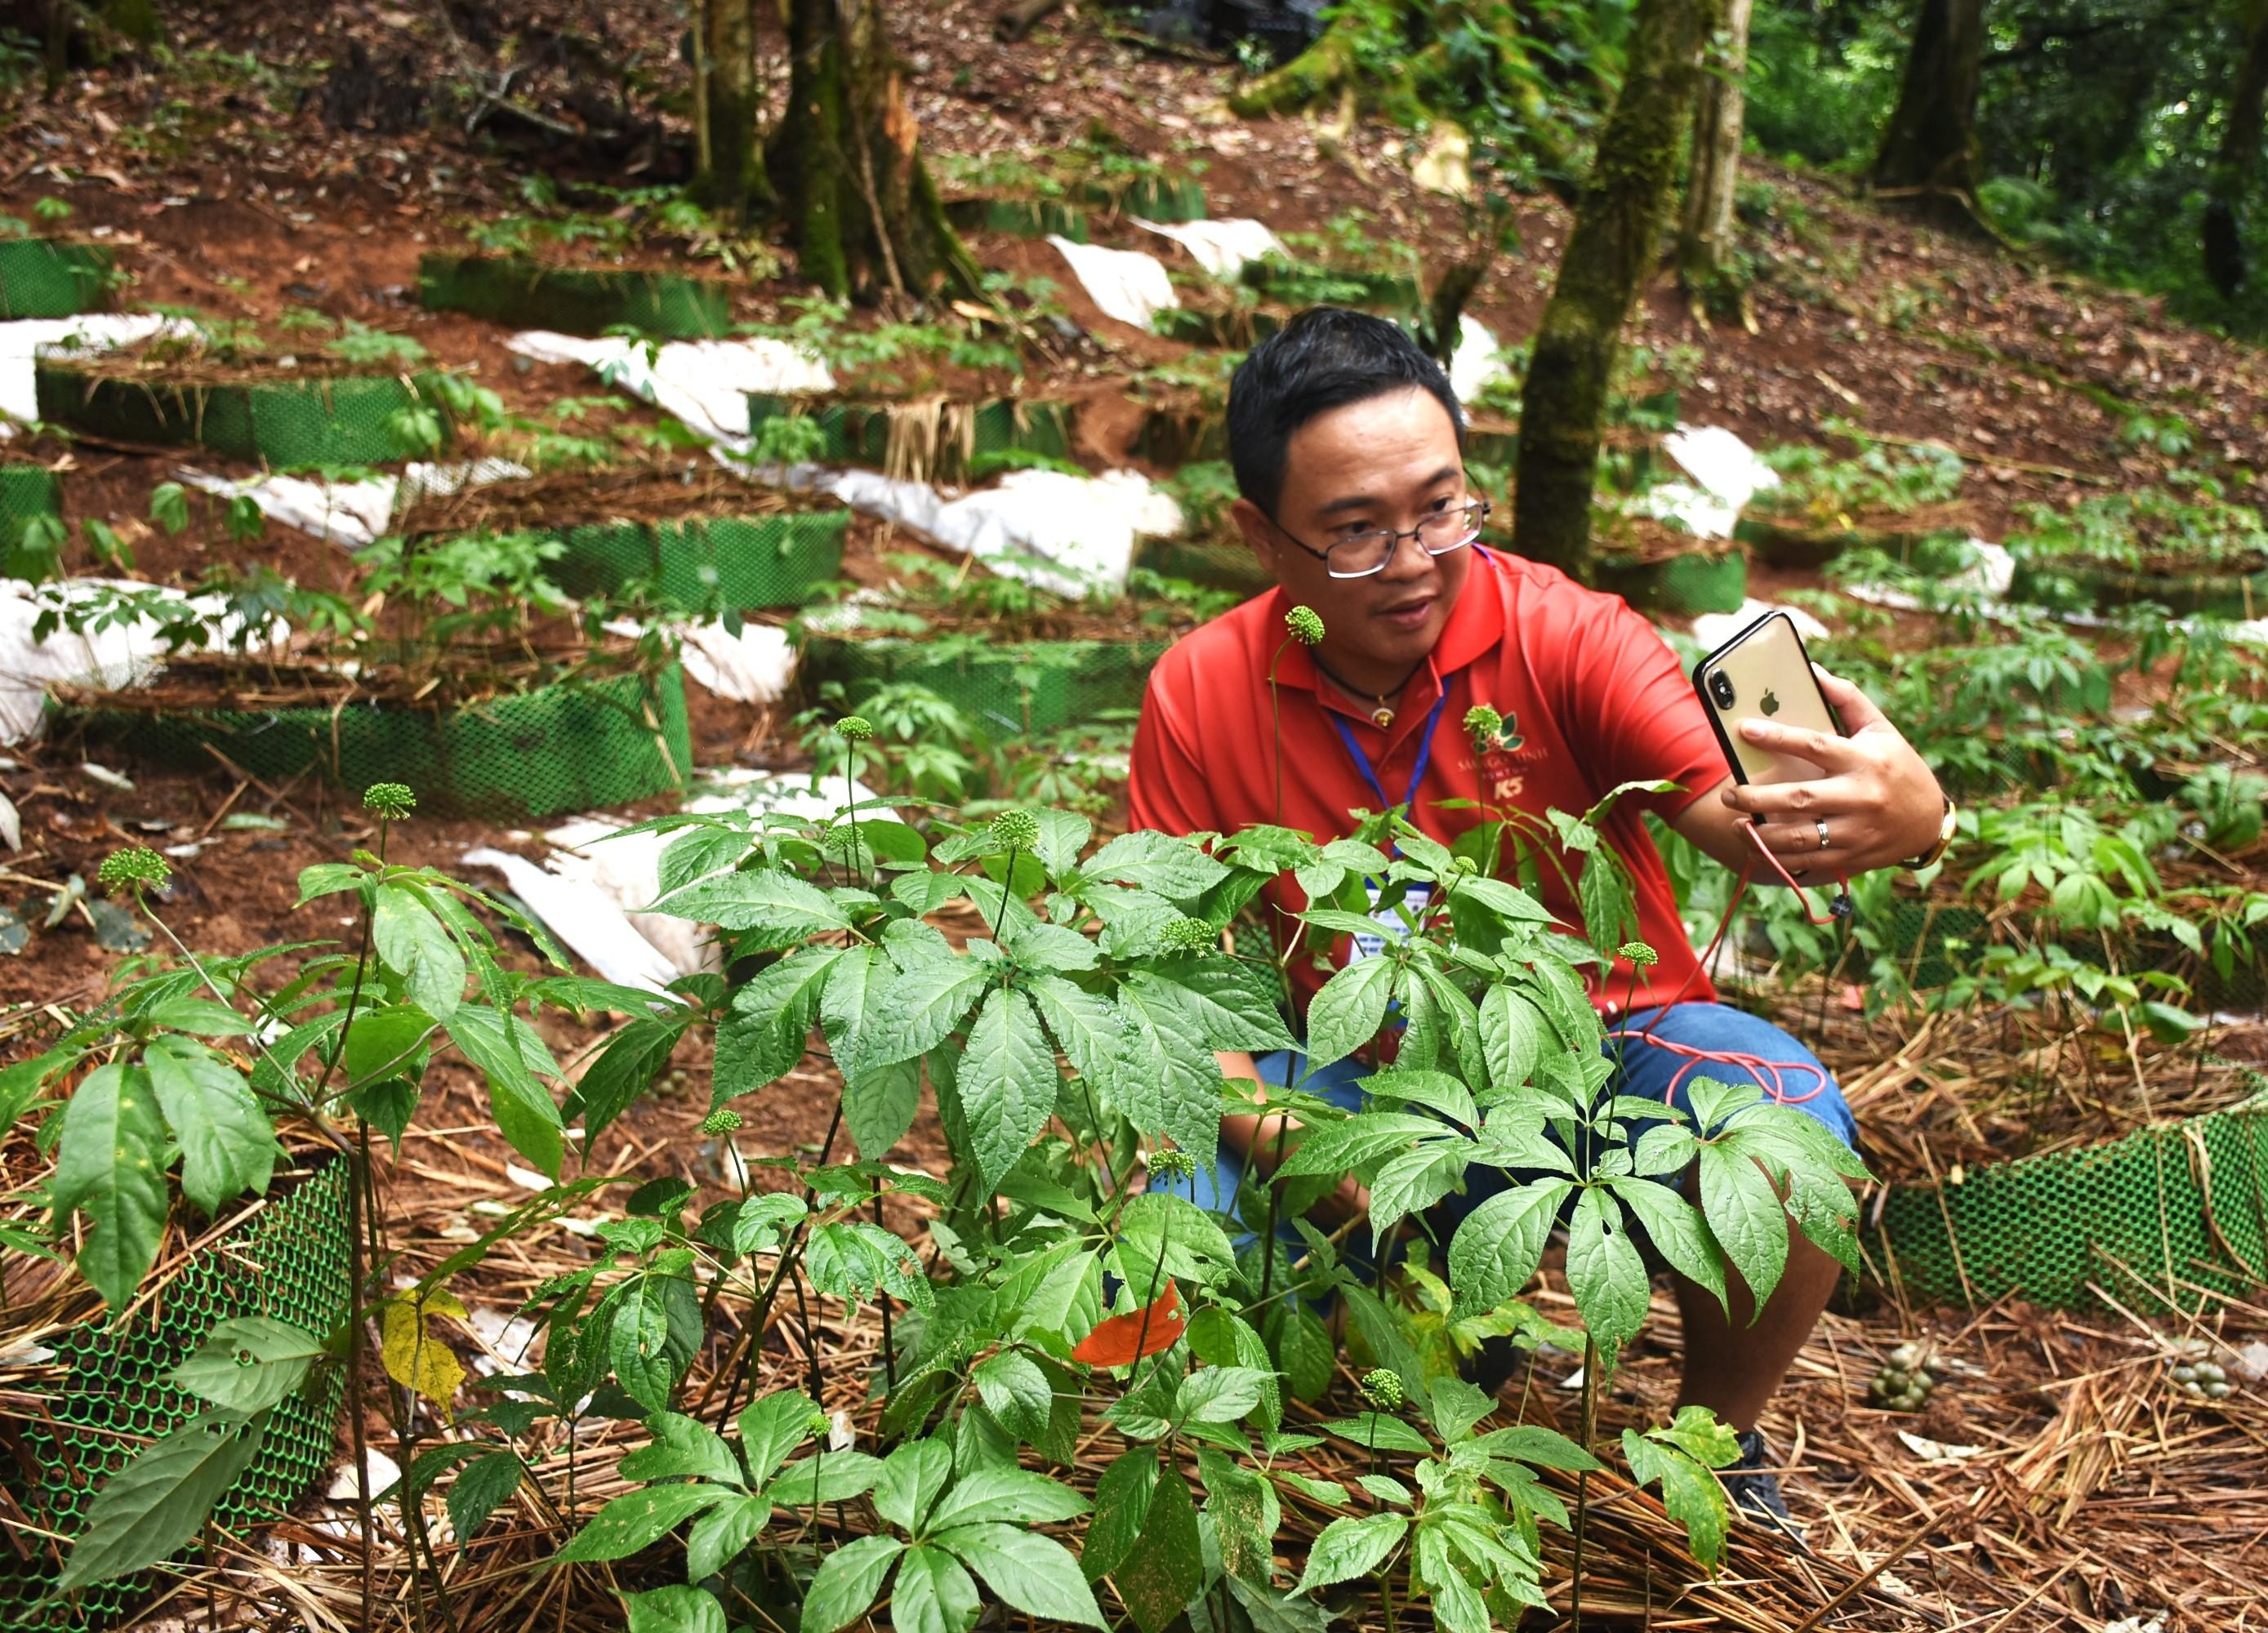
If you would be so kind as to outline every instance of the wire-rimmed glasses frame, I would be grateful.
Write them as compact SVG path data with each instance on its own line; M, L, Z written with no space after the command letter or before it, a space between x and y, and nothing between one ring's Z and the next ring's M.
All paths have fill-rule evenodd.
M1454 509L1430 514L1410 530L1374 529L1351 536L1319 549L1293 534L1271 513L1267 519L1287 541L1324 563L1329 577L1344 580L1373 576L1384 570L1393 560L1403 540L1412 540L1430 556L1438 558L1470 546L1478 539L1491 507L1484 500L1474 498ZM1373 564L1350 567L1344 563L1366 561L1373 551L1377 557Z

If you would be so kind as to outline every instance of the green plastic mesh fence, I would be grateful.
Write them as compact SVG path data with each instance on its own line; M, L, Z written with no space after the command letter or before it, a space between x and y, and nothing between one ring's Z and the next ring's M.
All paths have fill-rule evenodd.
M858 706L885 685L921 685L971 714L989 733L1012 735L1094 723L1108 711L1138 710L1150 671L1168 644L1160 641L995 642L968 636L924 641L889 638L855 640L814 633L806 636L799 671L807 688L839 682L850 705Z
M2250 619L2268 615L2268 570L2250 575L2202 573L2178 575L2142 574L2078 563L2028 563L2016 565L2008 593L2009 600L2053 606L2064 603L2065 592L2056 581L2064 580L2088 596L2095 610L2109 611L2142 602L2154 603L2177 614L2204 614L2228 618Z
M547 572L563 589L578 597L612 592L635 578L654 585L665 603L699 609L716 595L724 606L748 609L800 606L840 573L849 511L697 519L656 524L629 522L570 527L556 533L566 553L547 564Z
M1601 552L1594 560L1596 588L1623 596L1634 607L1651 613L1701 614L1738 612L1747 598L1748 568L1745 554L1736 548L1721 552L1696 550L1656 560L1642 561Z
M29 464L0 464L0 561L21 544L32 523L42 518L61 518L61 487L57 474L43 467Z
M526 256L484 256L429 253L419 259L419 302L428 309L460 311L496 322L593 336L621 326L659 336L691 339L723 336L731 330L730 285L723 280L651 270L558 268Z
M2139 1312L2194 1311L2224 1297L2255 1298L2268 1285L2268 1105L2253 1105L2143 1130L2091 1150L2046 1153L1977 1169L1959 1183L1899 1188L1889 1194L1865 1245L1875 1271L1910 1298L1982 1306L2011 1294L2055 1309L2102 1308L2109 1299Z
M450 710L370 706L161 713L73 704L57 708L55 729L114 747L130 758L192 769L241 771L273 783L313 771L355 797L374 781L405 782L417 791L422 809L515 821L621 805L681 788L693 761L681 672L674 666L652 677L635 673L569 680Z
M95 1490L142 1445L198 1415L204 1405L166 1381L172 1368L197 1350L221 1320L257 1314L289 1322L326 1341L346 1320L350 1284L348 1165L326 1159L296 1179L281 1175L265 1204L232 1233L199 1253L121 1329L91 1320L48 1341L55 1357L43 1372L55 1381L0 1424L0 1490L9 1501L11 1548L0 1549L0 1628L10 1633L75 1633L110 1624L145 1593L156 1576L88 1590L66 1602L48 1594L61 1561L39 1533L78 1536ZM217 1504L214 1519L223 1529L239 1529L281 1512L299 1498L332 1460L343 1378L335 1368L310 1398L293 1397L273 1409L256 1460Z
M1100 179L1088 180L1079 187L1079 196L1088 203L1129 216L1161 223L1178 223L1204 219L1209 203L1203 184L1190 179L1150 175L1124 180Z
M341 375L303 380L203 386L99 377L63 362L44 358L34 365L38 409L41 419L109 438L133 443L199 446L214 453L283 467L379 464L420 452L396 416L409 409L425 408L447 418L436 394L413 376Z
M990 231L1031 238L1057 236L1079 243L1088 242L1090 229L1086 211L1078 206L1051 199L986 196L958 199L946 203L948 223L961 231Z
M1320 266L1272 255L1246 261L1239 273L1239 281L1269 298L1295 308L1324 304L1373 307L1396 312L1415 312L1421 301L1417 281L1410 275Z
M1135 558L1137 566L1166 577L1178 578L1211 588L1256 594L1272 587L1275 581L1260 565L1250 548L1239 540L1156 539L1143 541Z
M1129 450L1132 454L1158 466L1175 469L1189 463L1226 460L1228 450L1225 406L1219 403L1200 403L1189 406L1157 405L1145 409L1138 425Z
M36 238L0 239L0 320L58 319L106 307L114 282L113 252L102 246Z
M1071 411L1062 402L1007 399L968 402L933 399L898 403L863 402L750 392L747 396L750 430L761 441L767 421L800 416L817 426L821 439L816 452L807 455L823 463L876 466L894 475L954 482L972 474L972 464L984 456L1021 452L1057 459L1068 458L1071 447Z

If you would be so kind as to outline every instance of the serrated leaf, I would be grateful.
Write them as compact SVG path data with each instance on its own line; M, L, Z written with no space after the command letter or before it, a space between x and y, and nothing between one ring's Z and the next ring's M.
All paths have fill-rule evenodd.
M734 992L728 1013L718 1026L711 1106L767 1086L799 1064L830 974L844 955L842 948L800 947L762 969Z
M324 1353L321 1341L300 1328L266 1316L230 1317L216 1325L198 1350L171 1370L170 1379L178 1387L236 1416L247 1417L281 1402L300 1387L315 1358Z
M770 1498L761 1496L736 1496L717 1504L696 1521L687 1538L686 1573L690 1580L702 1581L731 1566L770 1522L775 1509Z
M697 1586L680 1585L626 1595L627 1633L727 1633L724 1610L713 1596Z
M811 1456L785 1463L765 1489L764 1495L774 1503L792 1506L812 1506L847 1501L867 1494L881 1473L881 1460L869 1454L851 1450L828 1452L822 1449Z
M267 1422L264 1413L248 1422L210 1413L193 1419L141 1450L103 1484L90 1505L85 1529L73 1543L54 1591L64 1593L129 1577L175 1555L195 1539L215 1504L256 1457Z
M1570 1181L1549 1179L1531 1182L1486 1198L1459 1225L1448 1250L1449 1277L1454 1295L1454 1313L1461 1317L1484 1313L1518 1297L1540 1263L1560 1203L1573 1188Z
M1689 1547L1697 1560L1713 1571L1721 1560L1731 1513L1723 1488L1715 1473L1674 1445L1663 1444L1626 1428L1623 1434L1624 1448L1635 1480L1640 1484L1659 1483L1665 1509L1686 1528Z
M1144 989L1172 987L1173 996L1192 1017L1200 1039L1211 1049L1259 1052L1297 1048L1297 1041L1285 1024L1270 986L1255 969L1235 959L1217 955L1175 960L1168 971L1137 970L1130 980Z
M1094 1517L1086 1534L1081 1558L1082 1572L1090 1583L1112 1574L1124 1560L1140 1535L1159 1477L1158 1453L1149 1446L1134 1446L1120 1453L1104 1471L1096 1486Z
M973 959L953 957L947 960L926 961L901 974L889 989L886 1011L861 1029L861 1065L873 1066L915 1057L934 1049L952 1034L987 986L987 971Z
M661 896L646 911L710 924L737 932L744 950L773 950L794 946L818 934L850 929L850 922L838 904L821 889L788 874L762 868L707 876Z
M826 1416L807 1396L791 1389L762 1395L743 1409L736 1423L741 1440L741 1453L753 1482L760 1484L769 1480L798 1445L828 1426Z
M1047 1376L1033 1358L1017 1350L1003 1350L978 1366L971 1375L984 1405L1005 1428L1025 1442L1035 1443L1045 1437L1053 1407L1053 1389Z
M182 1151L182 1192L210 1218L247 1190L266 1192L279 1151L273 1128L240 1073L209 1050L185 1039L163 1037L152 1041L143 1056L150 1085Z
M1624 1227L1620 1210L1596 1188L1580 1191L1568 1227L1567 1274L1571 1290L1587 1331L1603 1347L1619 1346L1636 1335L1645 1323L1650 1298L1650 1283L1640 1252Z
M1202 1541L1187 1481L1176 1467L1161 1471L1152 1489L1139 1533L1123 1560L1110 1575L1114 1585L1143 1633L1157 1633L1174 1622L1204 1585L1205 1574Z
M58 1223L74 1209L87 1220L89 1230L75 1263L113 1311L128 1304L154 1262L170 1204L165 1169L165 1129L158 1100L144 1068L113 1063L89 1072L64 1107L50 1192Z
M735 1496L729 1489L708 1484L680 1483L659 1485L633 1491L609 1501L556 1556L556 1563L609 1561L624 1558L651 1545L689 1518Z
M1070 1519L1087 1512L1087 1503L1079 1493L1048 1476L1019 1467L978 1467L961 1476L932 1508L923 1523L925 1530L937 1531L964 1524L989 1521L1023 1524L1048 1523Z
M467 971L464 953L427 903L409 886L389 883L379 886L372 923L373 946L382 964L401 976L408 996L434 1019L446 1022L462 1000Z
M1749 1156L1715 1144L1703 1144L1697 1156L1702 1210L1712 1232L1761 1307L1768 1300L1784 1269L1788 1247L1788 1223L1785 1209L1770 1180Z
M957 1071L957 1088L981 1187L990 1192L1018 1161L1053 1114L1059 1079L1056 1062L1029 1000L1013 989L996 988L988 992L972 1026Z
M1658 1252L1679 1274L1709 1291L1723 1306L1726 1301L1723 1254L1705 1228L1699 1212L1669 1184L1646 1178L1622 1178L1609 1181L1609 1188L1637 1218Z
M1105 1098L1116 1102L1121 1100L1120 1085L1123 1041L1118 1009L1109 998L1093 994L1059 976L1043 976L1032 982L1029 992L1053 1037L1075 1071Z
M460 1544L471 1537L519 1489L526 1468L518 1452L504 1449L486 1453L466 1465L452 1483L446 1501L453 1529Z
M1221 1112L1221 1076L1217 1057L1197 1033L1188 1013L1179 1005L1128 986L1118 993L1121 1040L1121 1107L1145 1135L1164 1134L1196 1161L1201 1172L1215 1165Z
M944 1550L921 1544L910 1547L902 1557L892 1598L891 1620L894 1633L965 1633L975 1625L983 1609L976 1585L962 1565Z
M1101 1629L1105 1624L1073 1555L1053 1539L1001 1523L961 1526L936 1534L926 1540L954 1555L1006 1604L1030 1615Z
M1091 879L1133 885L1178 902L1194 900L1225 877L1229 870L1188 840L1155 830L1134 830L1114 838L1090 859L1082 871Z
M1371 1044L1383 1026L1392 993L1395 967L1392 960L1383 956L1359 960L1335 974L1310 1002L1307 1015L1307 1057L1310 1070L1320 1070Z
M1386 1560L1408 1531L1409 1520L1403 1515L1389 1512L1336 1519L1325 1527L1313 1544L1295 1594L1307 1594L1320 1587L1371 1574Z
M512 1019L480 1004L466 1004L449 1017L445 1024L449 1035L467 1058L483 1073L497 1127L512 1148L555 1182L558 1180L563 1155L562 1121L557 1107L534 1071L549 1061L535 1059L528 1050L523 1027L511 1024Z
M642 1482L676 1477L694 1477L736 1486L744 1484L740 1462L719 1435L695 1418L672 1412L659 1412L646 1421L652 1442L622 1458L617 1467L623 1478Z
M381 1310L382 1361L388 1376L433 1403L445 1419L449 1416L452 1400L465 1374L453 1352L431 1326L432 1318L444 1316L463 1319L467 1313L461 1303L446 1290L436 1287L419 1292L415 1290L387 1301Z
M1430 1454L1433 1449L1423 1434L1403 1419L1373 1409L1355 1418L1324 1422L1316 1427L1370 1451L1396 1451L1421 1456Z
M1491 1085L1521 1085L1529 1080L1550 1034L1549 1025L1535 1006L1509 985L1491 985L1481 997L1478 1011L1483 1054Z

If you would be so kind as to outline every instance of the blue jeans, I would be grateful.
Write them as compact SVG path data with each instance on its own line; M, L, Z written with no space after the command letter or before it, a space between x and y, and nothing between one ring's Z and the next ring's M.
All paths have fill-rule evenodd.
M1847 1146L1856 1147L1857 1124L1839 1087L1814 1054L1768 1020L1721 1004L1692 1001L1662 1009L1636 1011L1611 1025L1603 1049L1619 1066L1606 1092L1669 1102L1690 1114L1689 1086L1696 1078L1758 1087L1818 1121ZM1361 1108L1370 1068L1352 1059L1339 1060L1299 1081L1305 1058L1293 1051L1277 1051L1255 1059L1261 1080L1277 1087L1291 1084L1351 1111ZM1196 1177L1192 1198L1199 1206L1226 1213L1232 1210L1246 1165L1225 1141L1213 1172ZM1469 1172L1469 1190L1442 1203L1449 1224L1517 1177L1477 1166ZM1681 1049L1748 1057L1761 1069L1712 1059L1697 1062ZM1279 1225L1279 1235L1297 1242L1288 1225Z

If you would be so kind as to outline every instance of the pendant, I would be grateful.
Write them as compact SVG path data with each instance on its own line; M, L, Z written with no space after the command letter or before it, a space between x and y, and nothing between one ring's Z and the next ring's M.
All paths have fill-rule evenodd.
M1391 709L1381 705L1373 711L1371 717L1375 725L1382 731L1390 728L1395 717L1395 711Z

